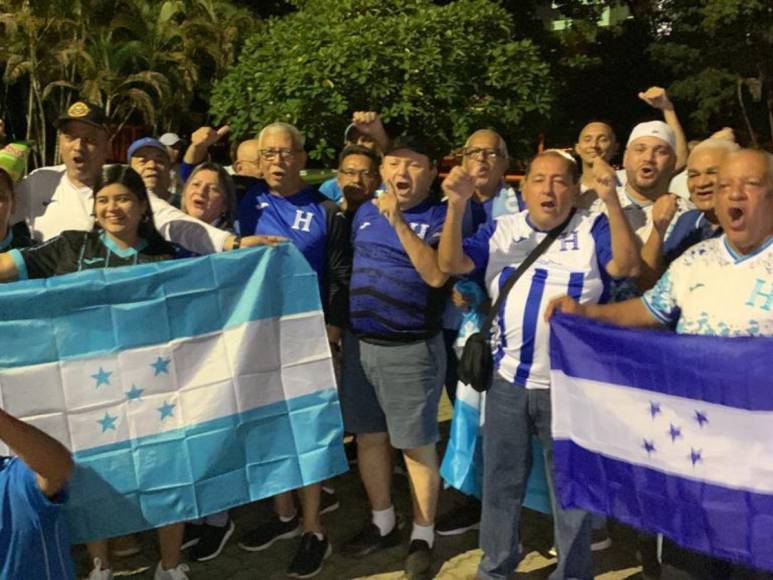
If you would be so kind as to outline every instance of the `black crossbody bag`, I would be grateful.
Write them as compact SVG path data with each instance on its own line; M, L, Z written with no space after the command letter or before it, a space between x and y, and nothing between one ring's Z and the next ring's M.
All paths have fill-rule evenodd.
M493 378L493 357L490 343L491 327L499 309L507 295L518 280L525 272L548 248L564 229L576 212L574 208L565 221L555 228L549 231L545 237L524 260L502 288L496 300L491 307L480 330L469 336L465 344L458 366L458 376L460 380L479 392L487 391Z

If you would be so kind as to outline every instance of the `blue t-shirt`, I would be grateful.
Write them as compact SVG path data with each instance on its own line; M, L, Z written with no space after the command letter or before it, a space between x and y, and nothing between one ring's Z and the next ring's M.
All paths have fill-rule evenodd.
M350 291L350 313L352 330L359 337L367 341L385 344L410 342L428 338L439 332L446 293L444 289L435 289L426 284L414 267L393 228L372 202L366 202L357 211L352 226L354 257ZM430 245L437 245L445 218L446 206L434 200L428 199L416 206L402 212L403 218L417 236Z
M312 187L307 187L293 195L284 197L270 193L264 181L247 191L238 208L239 235L272 235L287 237L301 252L315 271L321 277L324 272L327 230L327 213L321 202L319 191Z
M244 196L239 203L237 213L239 234L244 236L255 235L272 235L285 237L298 248L318 276L320 293L327 323L340 327L346 326L349 278L351 271L351 251L348 220L337 205L323 196L313 187L309 186L290 196L282 196L271 193L265 181L259 180Z
M679 217L665 241L663 248L664 259L667 267L690 247L704 240L720 236L723 232L721 227L713 228L711 224L700 210L694 209L684 213Z
M61 492L51 499L47 498L39 488L35 474L18 458L0 457L0 578L18 580L61 580L74 578L74 567L71 557L67 525L62 513L63 504L66 499L66 492Z

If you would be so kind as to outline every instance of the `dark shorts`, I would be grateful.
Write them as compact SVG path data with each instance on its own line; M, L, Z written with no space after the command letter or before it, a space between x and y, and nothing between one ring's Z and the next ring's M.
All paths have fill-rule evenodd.
M345 430L354 433L376 433L387 432L394 447L400 449L412 449L435 443L439 440L438 420L438 405L445 377L445 349L441 334L425 341L391 346L376 345L359 340L350 333L345 331L343 339L343 367L340 396Z

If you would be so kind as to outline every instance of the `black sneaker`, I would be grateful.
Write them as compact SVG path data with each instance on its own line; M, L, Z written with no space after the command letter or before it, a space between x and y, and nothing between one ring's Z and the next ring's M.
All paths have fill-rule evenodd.
M332 547L326 537L321 540L317 538L316 534L312 532L308 532L303 535L296 554L287 570L287 575L290 577L303 579L312 577L316 575L322 570L324 562L332 553Z
M431 558L432 550L427 542L423 540L415 539L410 542L407 559L405 561L404 570L409 580L417 580L427 577L431 564Z
M181 551L195 546L199 542L205 524L201 524L185 523L183 542L181 546Z
M353 538L343 545L341 549L341 554L350 557L357 558L361 558L383 549L387 549L396 546L400 543L400 533L397 524L387 535L381 535L379 528L374 523L369 523Z
M238 544L240 548L252 552L265 550L279 540L294 538L300 535L302 530L297 514L293 519L288 522L283 522L276 516L271 520L246 533L241 539Z
M481 504L477 501L470 501L437 519L435 529L436 533L441 536L453 536L461 534L471 530L476 530L480 528L481 510Z
M332 512L338 509L340 506L335 490L331 490L329 491L322 488L320 511L320 515Z
M228 540L235 530L235 525L232 519L229 518L228 523L221 527L204 524L200 540L193 548L191 552L191 558L196 561L202 562L214 559L220 554Z

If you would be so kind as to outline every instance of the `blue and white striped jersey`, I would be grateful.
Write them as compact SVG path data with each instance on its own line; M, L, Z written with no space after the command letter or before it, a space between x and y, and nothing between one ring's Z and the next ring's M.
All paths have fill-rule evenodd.
M608 221L605 215L584 210L578 210L563 232L538 260L528 269L511 290L500 309L494 334L494 357L500 376L525 388L548 388L550 367L549 350L549 327L542 317L550 299L567 293L582 303L605 302L610 280L605 267L612 260L611 241ZM464 240L464 251L475 263L477 272L485 272L485 282L492 301L496 299L500 289L521 263L542 240L547 233L537 229L529 220L527 211L505 216L480 228L475 235Z

